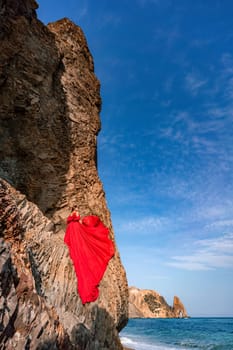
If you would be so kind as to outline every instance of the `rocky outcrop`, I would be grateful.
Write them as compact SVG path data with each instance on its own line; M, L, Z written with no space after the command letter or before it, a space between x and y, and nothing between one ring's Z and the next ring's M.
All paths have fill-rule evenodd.
M52 348L56 349L61 348L73 349L68 335L59 318L58 313L52 304L46 300L46 295L41 284L41 278L38 272L32 252L23 236L28 232L27 227L33 235L33 233L38 234L38 240L42 242L45 234L48 241L51 239L52 231L51 223L39 211L37 207L26 200L25 196L21 195L3 181L1 179L0 186L0 231L1 235L0 242L0 306L1 316L0 339L0 349L39 349Z
M187 317L188 317L186 310L183 304L179 298L180 297L174 296L173 303L173 307L174 317L178 318Z
M115 256L110 262L100 286L100 295L97 301L83 306L77 293L77 282L72 263L63 241L66 218L72 207L77 205L81 214L95 213L110 229L110 235L114 241L114 236L110 214L106 204L105 195L97 170L96 140L100 125L99 115L101 104L99 89L100 85L94 73L93 59L88 49L85 38L80 28L66 18L45 27L36 17L35 11L37 4L32 0L0 0L0 137L1 141L0 156L0 217L1 221L0 242L1 255L0 266L0 307L1 313L0 336L0 349L18 348L27 349L122 349L117 333L127 323L128 311L128 290L126 277L117 248Z
M177 296L174 297L173 307L169 306L165 300L160 294L155 291L151 290L143 290L133 287L129 287L129 317L132 318L179 318L188 317L187 313L183 305Z
M3 16L8 17L15 18L13 17L23 16L30 20L33 18L36 18L36 11L34 11L38 8L38 4L33 0L0 0L0 16L3 17Z

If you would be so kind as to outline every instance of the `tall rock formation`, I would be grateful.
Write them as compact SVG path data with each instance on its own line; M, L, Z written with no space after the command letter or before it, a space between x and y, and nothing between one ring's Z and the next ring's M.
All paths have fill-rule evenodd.
M128 289L126 277L117 248L115 256L110 262L100 286L100 295L97 301L83 306L77 293L77 281L67 248L63 242L66 217L74 205L78 206L81 215L92 213L97 214L110 230L111 239L115 240L109 211L107 207L103 188L97 172L96 140L100 127L99 115L101 104L99 89L100 85L94 73L93 59L88 49L85 38L80 28L66 18L45 27L36 17L37 3L33 0L0 0L0 192L0 307L1 313L0 336L0 349L80 349L85 350L106 349L117 350L122 348L117 333L126 324L128 315Z
M163 296L155 291L151 290L143 290L133 287L129 287L129 317L132 318L179 318L188 317L188 316L183 304L177 296L174 297L173 307L169 306Z
M179 318L184 317L188 317L186 310L183 304L179 298L180 297L174 296L173 303L173 307L174 317Z

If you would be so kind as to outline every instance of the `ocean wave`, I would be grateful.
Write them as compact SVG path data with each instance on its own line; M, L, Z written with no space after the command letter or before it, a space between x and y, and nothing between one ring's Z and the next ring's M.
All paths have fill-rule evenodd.
M133 340L127 337L123 336L122 338L121 336L121 343L125 346L133 349L134 350L178 350L179 348L170 347L162 345L157 345L137 340Z

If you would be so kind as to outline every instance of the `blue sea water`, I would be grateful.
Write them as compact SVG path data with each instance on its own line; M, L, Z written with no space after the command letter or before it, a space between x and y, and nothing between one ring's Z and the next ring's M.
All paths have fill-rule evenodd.
M122 344L130 348L137 350L176 350L180 349L199 350L233 350L233 318L189 318L187 319L130 319L127 326L121 331L120 335Z

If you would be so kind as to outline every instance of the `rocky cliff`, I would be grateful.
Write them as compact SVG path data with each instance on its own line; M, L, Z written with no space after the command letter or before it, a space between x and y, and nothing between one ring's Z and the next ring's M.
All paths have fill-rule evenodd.
M133 287L129 287L129 317L132 318L175 318L188 317L187 313L184 306L178 297L174 295L173 307L169 306L164 298L160 294L155 291L151 290L143 290Z
M93 60L81 29L66 18L45 27L36 17L37 3L33 0L0 0L0 190L0 316L0 349L122 349L117 333L127 323L128 311L128 290L126 277L117 248L115 256L110 262L100 286L100 295L97 301L83 306L77 293L77 281L67 248L63 243L65 220L73 206L77 205L82 216L91 213L97 214L110 230L111 239L115 240L109 211L106 204L105 195L97 170L96 140L100 127L99 115L101 104L99 89L100 85L94 73Z

